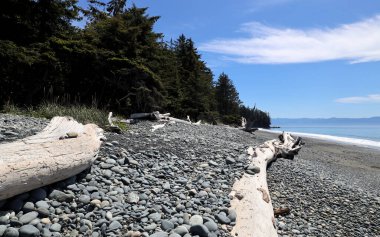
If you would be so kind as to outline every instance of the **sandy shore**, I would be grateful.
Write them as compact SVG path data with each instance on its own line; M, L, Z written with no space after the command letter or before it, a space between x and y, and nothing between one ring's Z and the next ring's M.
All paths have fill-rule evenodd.
M357 146L310 138L303 138L306 144L301 150L300 154L296 157L296 161L300 160L304 161L312 166L319 167L320 177L330 177L334 179L336 183L344 184L367 192L378 197L380 194L380 150L376 149ZM261 131L257 131L256 134L258 140L264 141L270 139L277 138L276 134Z

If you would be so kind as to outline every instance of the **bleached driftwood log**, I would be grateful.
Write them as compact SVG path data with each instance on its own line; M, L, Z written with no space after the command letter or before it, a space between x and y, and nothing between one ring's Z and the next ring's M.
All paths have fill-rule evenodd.
M83 125L68 117L54 117L45 129L36 135L10 143L2 144L0 146L0 200L6 199L13 196L68 178L79 173L89 167L97 156L103 136L103 130L94 124Z
M247 126L247 122L245 117L241 117L241 127L244 128Z
M303 145L300 138L294 139L289 133L283 133L278 140L271 140L254 149L251 146L248 150L248 154L250 155L251 163L247 168L246 172L241 179L234 184L232 193L238 193L241 198L234 198L231 202L232 208L236 210L237 216L236 224L231 232L232 236L257 237L268 237L277 236L277 232L274 219L273 207L268 189L267 180L267 174L266 170L268 165L280 157L289 159L293 159Z
M113 122L113 117L112 119L113 113L111 112L109 112L108 118L109 126L109 130L112 132L119 133L119 135L122 131L120 127L116 126Z

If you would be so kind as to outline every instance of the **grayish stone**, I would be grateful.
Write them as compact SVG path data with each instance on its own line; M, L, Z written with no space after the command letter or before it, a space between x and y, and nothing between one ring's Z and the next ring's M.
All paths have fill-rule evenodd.
M19 229L20 237L36 237L40 236L40 232L35 226L31 225L25 225L23 226Z
M38 217L38 212L34 211L27 213L23 215L19 218L19 221L24 224L30 223L32 221Z
M203 220L202 216L198 215L194 215L190 218L190 222L189 220L191 226L195 225L199 225L203 224Z

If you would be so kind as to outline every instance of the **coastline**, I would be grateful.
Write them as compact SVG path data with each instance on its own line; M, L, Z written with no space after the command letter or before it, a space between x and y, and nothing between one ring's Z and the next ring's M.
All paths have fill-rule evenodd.
M297 136L299 136L305 138L310 138L318 140L327 141L340 144L345 144L376 149L380 150L380 141L378 141L367 139L363 139L348 137L337 136L321 134L297 132L287 131L288 132ZM260 129L258 130L262 131L267 132L269 133L280 134L284 131L280 130Z
M296 158L294 163L304 163L304 165L309 166L318 167L321 177L330 177L334 179L336 183L341 183L352 187L375 195L380 196L380 149L348 144L327 140L317 139L309 137L302 137L305 144ZM256 132L257 139L264 141L270 139L276 138L278 134L260 130Z

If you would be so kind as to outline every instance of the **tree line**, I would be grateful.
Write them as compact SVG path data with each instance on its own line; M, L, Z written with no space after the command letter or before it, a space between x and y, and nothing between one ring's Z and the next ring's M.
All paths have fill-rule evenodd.
M245 107L240 101L238 92L227 74L223 73L214 82L214 75L203 60L192 39L181 34L176 40L165 42L163 34L155 32L153 28L159 17L147 15L147 8L127 7L126 0L112 0L106 3L95 0L89 0L87 8L81 8L76 0L1 0L0 5L0 24L3 28L0 32L0 104L10 102L20 106L30 106L37 105L43 101L64 98L65 103L74 103L93 105L127 115L134 112L168 111L177 117L183 118L188 115L194 119L201 119L212 122L221 122L229 124L240 124L240 116L246 116L253 126L269 127L270 123L269 114L258 109ZM71 23L86 19L86 25L82 28L76 27Z

